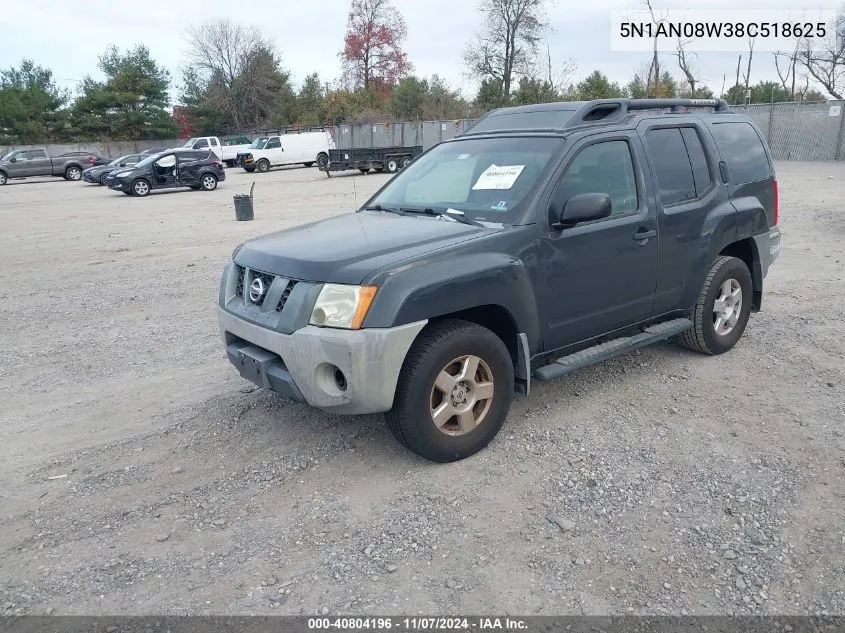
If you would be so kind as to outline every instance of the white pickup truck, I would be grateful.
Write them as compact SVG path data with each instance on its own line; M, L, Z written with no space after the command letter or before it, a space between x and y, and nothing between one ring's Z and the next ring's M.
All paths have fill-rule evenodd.
M334 140L327 130L302 132L290 132L286 134L270 136L263 136L257 139L246 149L237 154L237 163L249 172L257 171L263 173L276 166L299 164L310 167L316 162L321 169L328 165L329 150L335 148Z
M217 137L202 137L192 138L185 143L184 147L192 149L205 149L210 148L227 167L233 167L237 159L239 153L246 151L251 146L252 141L249 137L244 135L225 138L221 140Z
M198 137L189 139L182 147L197 150L202 149L211 150L216 155L218 159L223 160L223 153L221 144L217 136L211 137Z

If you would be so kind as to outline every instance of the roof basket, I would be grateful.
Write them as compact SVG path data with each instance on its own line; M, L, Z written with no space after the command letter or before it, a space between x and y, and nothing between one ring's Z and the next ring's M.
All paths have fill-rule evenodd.
M630 113L635 111L654 110L670 110L670 112L684 112L699 108L708 108L718 113L729 112L730 108L725 100L721 99L602 99L588 102L579 108L566 122L564 127L568 128L596 121L611 122L622 119Z

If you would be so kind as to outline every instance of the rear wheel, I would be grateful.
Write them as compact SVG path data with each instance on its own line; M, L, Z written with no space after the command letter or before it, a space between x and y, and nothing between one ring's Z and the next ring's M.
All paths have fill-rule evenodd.
M400 164L400 168L403 169L412 161L409 157L405 157L401 159Z
M490 330L473 323L457 320L450 320L429 325L413 344L403 364L392 409L387 415L388 426L399 441L419 456L437 462L450 462L465 458L484 448L498 433L507 416L513 396L514 376L511 356L502 340Z
M329 162L329 158L327 154L320 152L317 157L317 164L320 169L323 169L328 166Z
M133 182L131 187L133 195L140 197L144 197L148 195L151 189L149 182L143 179L138 179Z
M681 334L681 343L691 350L713 355L724 353L731 349L740 339L746 327L750 315L753 290L751 275L744 261L733 257L720 256L716 259L705 280L692 315L693 328Z
M82 177L82 171L80 167L76 166L70 166L65 170L64 177L65 179L71 181L79 181Z
M359 171L363 174L368 174L370 170L369 168L360 168Z
M7 182L7 176L4 172L0 171L0 186L4 186Z
M302 164L308 168L312 167L314 164L314 162L306 162Z
M224 161L224 163L227 168L231 168L234 167L234 161L232 160L228 160Z
M208 191L212 191L217 188L218 180L213 174L207 173L202 176L201 181L201 186L203 190Z
M270 163L266 159L262 159L257 162L256 167L257 171L261 173L266 173L270 168Z
M399 168L399 162L395 159L389 159L386 164L386 169L389 173L393 173L397 172Z

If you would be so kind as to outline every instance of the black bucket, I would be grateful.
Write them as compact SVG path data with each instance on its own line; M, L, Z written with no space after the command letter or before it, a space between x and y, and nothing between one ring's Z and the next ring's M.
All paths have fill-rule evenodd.
M250 221L254 219L254 210L252 193L254 188L254 181L249 194L237 194L234 196L235 216L237 221Z

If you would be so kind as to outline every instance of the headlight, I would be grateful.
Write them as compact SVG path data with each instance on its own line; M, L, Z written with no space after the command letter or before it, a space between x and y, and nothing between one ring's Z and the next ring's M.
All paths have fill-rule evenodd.
M325 284L318 297L310 317L310 325L350 329L360 329L378 288L374 286L357 286L333 284Z

